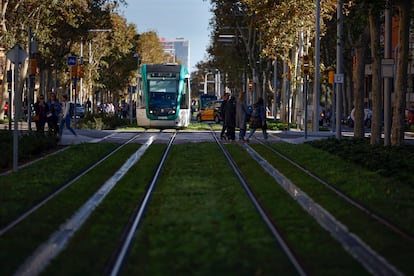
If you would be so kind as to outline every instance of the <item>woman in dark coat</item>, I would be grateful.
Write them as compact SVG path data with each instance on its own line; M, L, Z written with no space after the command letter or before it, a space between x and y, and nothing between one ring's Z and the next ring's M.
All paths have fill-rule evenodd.
M231 95L225 106L224 107L224 124L226 125L227 129L227 137L230 141L234 141L235 139L236 116L236 105L235 98Z
M39 95L39 99L38 100L34 105L35 116L34 119L36 126L37 132L42 133L43 135L46 121L47 121L47 115L49 111L49 107L48 106L45 102L44 95Z

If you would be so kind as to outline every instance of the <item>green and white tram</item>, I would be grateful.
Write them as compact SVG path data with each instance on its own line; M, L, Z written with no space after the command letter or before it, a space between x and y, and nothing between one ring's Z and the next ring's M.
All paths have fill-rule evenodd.
M149 128L181 128L189 125L191 118L190 101L191 97L190 92L190 76L185 66L177 64L143 64L138 79L137 110L136 108L137 122L138 126Z

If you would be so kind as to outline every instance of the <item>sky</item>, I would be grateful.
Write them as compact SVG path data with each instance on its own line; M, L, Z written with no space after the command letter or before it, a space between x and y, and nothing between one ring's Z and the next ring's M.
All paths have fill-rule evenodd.
M132 23L136 25L138 33L153 31L157 32L159 38L164 38L168 40L172 40L178 38L183 38L190 41L190 70L193 72L195 64L206 59L207 55L206 50L210 43L210 32L209 22L212 17L210 10L210 1L196 0L127 0L128 6L121 8L121 13L126 18L128 23Z

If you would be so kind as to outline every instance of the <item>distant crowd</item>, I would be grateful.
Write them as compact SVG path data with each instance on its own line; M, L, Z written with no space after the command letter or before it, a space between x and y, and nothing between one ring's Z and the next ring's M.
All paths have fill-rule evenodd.
M257 102L253 106L251 110L246 103L245 93L241 93L237 99L228 93L225 93L221 107L221 116L223 121L223 125L220 136L223 141L235 142L235 131L237 127L239 130L239 141L244 142L248 142L257 129L262 129L263 137L266 141L268 137L267 132L266 111L263 98L259 98ZM250 132L246 135L247 123L249 123Z
M55 136L59 138L62 136L63 129L66 125L66 127L73 135L77 136L76 132L72 129L71 124L71 104L68 99L68 95L65 94L61 96L61 100L59 101L55 93L53 92L48 94L48 99L47 102L43 94L40 95L34 105L34 113L33 120L35 123L37 132L44 134L45 130L45 126L47 122L48 126L49 134Z

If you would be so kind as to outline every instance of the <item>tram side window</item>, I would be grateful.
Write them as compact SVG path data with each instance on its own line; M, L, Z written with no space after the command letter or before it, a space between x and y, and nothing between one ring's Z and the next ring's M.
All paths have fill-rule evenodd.
M142 91L144 91L142 79L139 79L138 82L138 86L137 84L138 89L137 94L137 107L140 108L145 108L145 93Z
M182 109L188 109L189 107L189 99L190 95L189 90L189 79L185 79L185 83L183 89L181 102L180 107Z

